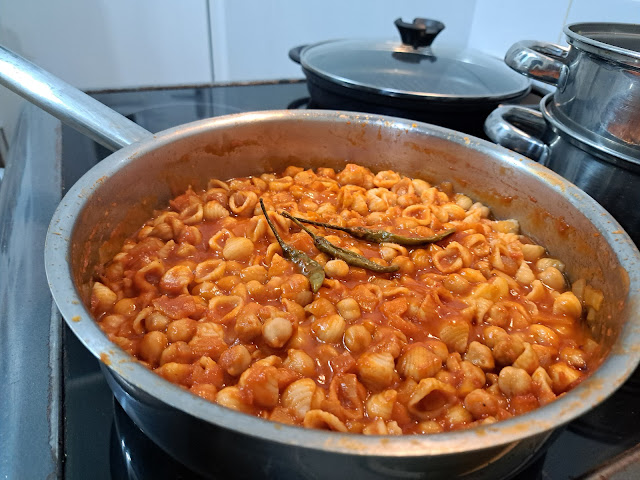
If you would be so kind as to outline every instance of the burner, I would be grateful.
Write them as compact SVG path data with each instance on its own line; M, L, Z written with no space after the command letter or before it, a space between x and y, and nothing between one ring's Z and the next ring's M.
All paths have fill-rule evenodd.
M570 430L586 438L609 443L616 443L631 447L640 442L640 405L637 400L640 393L640 369L637 369L623 386L618 390L604 403L572 422L569 427Z
M162 480L205 480L205 478L192 471L174 459L154 443L141 431L124 411L117 401L113 398L114 419L111 430L110 448L111 468L111 475L112 479L133 480L143 480L147 479ZM216 477L208 477L212 480Z
M110 437L110 451L111 475L112 479L133 480L143 480L147 479L162 480L216 480L224 477L214 475L205 477L191 470L180 463L159 447L140 430L115 399L113 399L113 409L114 417ZM496 473L495 479L514 480L543 480L542 471L545 459L545 451L549 444L555 440L556 435L552 435L540 451L524 464L504 476L504 464L500 462L495 466L491 464L484 468ZM481 478L488 478L486 469L478 472ZM472 480L477 477L471 473L463 477ZM316 478L311 471L309 478ZM509 460L505 459L507 465Z
M287 109L293 110L296 109L305 109L316 108L311 106L312 105L310 97L302 97L297 99L296 99L288 104Z

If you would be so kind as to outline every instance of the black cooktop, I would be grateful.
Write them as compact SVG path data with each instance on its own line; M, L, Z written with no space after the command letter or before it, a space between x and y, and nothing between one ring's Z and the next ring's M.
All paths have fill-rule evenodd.
M46 388L34 389L40 395L47 394L47 399L36 399L47 406L46 420L49 428L34 429L34 436L51 439L42 453L22 452L21 459L18 446L0 451L0 478L37 478L31 475L25 476L19 472L49 472L49 476L71 479L196 479L200 478L167 455L142 433L114 400L97 361L65 326L51 302L44 282L42 273L34 266L38 280L31 295L46 304L38 315L51 315L40 322L51 322L47 330L38 325L39 331L50 332L46 347L39 345L35 351L48 369L38 381L47 383ZM202 118L246 111L308 107L307 87L301 80L253 84L95 92L93 96L153 132ZM599 478L590 476L593 470L640 443L640 374L636 374L607 401L554 434L547 447L531 464L522 466L511 478L534 479ZM32 169L31 177L48 184L44 193L68 189L83 173L109 154L107 150L67 127L56 131L57 140L48 137L48 145L57 152L57 160L49 160L42 166L31 154L25 168ZM21 256L12 252L20 202L43 201L42 193L21 191L30 178L22 169L7 169L0 197L0 215L7 209L10 226L0 222L0 250L5 257L0 262L0 272L11 256ZM0 421L11 416L4 408L17 409L10 428L29 428L31 412L21 412L20 402L28 402L29 387L17 388L2 391L0 387ZM41 240L56 202L51 193L33 231L36 245L27 251L31 257L44 249ZM11 344L5 335L15 339L20 332L7 327L7 310L0 311L0 348ZM0 374L10 376L21 370L19 362L3 362L0 354ZM55 125L46 115L29 106L30 118L43 118L41 127ZM6 289L7 281L0 276L0 303L18 289ZM0 448L11 439L12 434L0 424ZM15 437L17 442L26 446L28 435L23 431ZM26 357L30 351L25 346L19 353ZM478 125L469 125L469 131L478 131ZM27 156L30 150L26 144L22 149ZM13 192L18 199L10 199Z

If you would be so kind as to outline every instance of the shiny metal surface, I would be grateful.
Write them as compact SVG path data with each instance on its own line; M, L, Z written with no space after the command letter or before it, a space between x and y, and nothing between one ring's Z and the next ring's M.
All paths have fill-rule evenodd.
M551 431L529 437L507 447L475 452L475 460L457 456L463 465L454 465L450 459L441 460L435 455L429 459L391 454L384 457L370 456L365 451L355 454L345 447L343 454L323 449L308 449L293 436L290 443L283 444L256 436L250 438L237 431L222 428L210 423L204 424L197 418L172 408L150 396L144 395L123 380L111 370L103 368L105 376L119 403L136 424L144 426L145 432L155 443L185 466L206 478L279 479L285 480L346 478L382 480L386 479L429 478L455 479L462 468L464 480L490 480L515 478L520 468L536 457L539 449L543 447L552 435ZM196 450L184 435L183 431L198 432L198 439L206 439L206 454L200 449ZM259 459L254 456L254 462L246 462L247 449L258 453ZM356 442L358 436L346 435ZM158 421L153 423L148 420L155 417ZM247 448L237 448L244 444ZM163 412L160 418L157 412ZM382 436L377 441L384 441Z
M513 106L501 106L489 116L485 124L485 130L490 139L500 145L521 153L529 152L532 159L536 160L575 184L603 205L621 224L636 243L640 243L640 212L628 206L640 203L640 168L637 163L605 149L566 127L555 117L551 109L552 99L548 95L540 104L541 112L531 109Z
M568 68L564 62L570 49L552 43L535 41L520 41L511 46L505 55L504 61L510 67L516 71L530 78L561 88L564 86L568 73Z
M0 83L84 134L113 151L147 137L151 134L131 121L58 78L0 45Z
M580 23L566 26L564 30L570 46L568 50L560 46L542 42L519 42L510 48L505 57L505 62L517 71L535 79L549 83L558 87L550 106L559 122L577 134L589 139L589 143L594 143L620 156L640 160L640 25L604 23Z
M492 112L485 121L484 126L485 132L492 141L539 162L543 162L549 156L549 148L540 137L547 129L546 121L541 113L526 107L511 105L502 105Z
M111 369L118 384L130 398L120 395L123 406L145 433L186 463L199 462L202 469L210 467L211 457L230 460L225 469L242 464L233 451L239 444L249 445L255 462L242 466L250 470L262 463L276 463L294 476L321 477L336 469L369 478L414 477L448 478L478 470L504 455L511 469L526 460L552 429L580 415L605 398L634 370L639 354L634 345L640 341L639 296L640 257L634 245L617 224L599 205L571 184L541 166L491 144L452 131L404 120L350 113L309 110L250 113L205 120L172 129L113 154L86 174L66 195L50 225L45 262L53 294L69 325L84 344ZM87 312L91 267L106 250L114 248L112 232L116 229L122 236L133 232L155 207L165 204L173 193L166 179L175 180L173 188L200 187L211 177L232 177L280 169L290 162L306 166L342 166L348 160L379 169L390 167L432 180L452 180L454 187L490 204L498 217L517 217L524 229L566 261L570 278L586 277L597 288L603 288L608 301L594 333L613 351L597 372L573 391L545 407L499 424L430 436L370 437L309 430L276 424L219 407L164 381L128 356L105 337ZM301 451L301 461L280 462L277 458ZM198 444L197 452L185 446ZM143 174L148 181L138 182Z

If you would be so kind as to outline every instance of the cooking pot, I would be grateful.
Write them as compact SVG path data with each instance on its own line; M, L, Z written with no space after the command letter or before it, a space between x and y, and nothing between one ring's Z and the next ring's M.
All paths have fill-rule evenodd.
M575 184L599 202L618 220L636 243L640 244L640 212L630 206L640 203L640 157L636 158L622 154L594 140L594 136L585 136L560 121L552 108L555 101L553 95L547 95L540 103L540 111L518 106L501 106L489 115L485 123L485 132L490 139L498 144L527 156L541 163Z
M312 103L322 108L336 108L401 116L458 129L469 128L470 124L480 125L489 113L502 102L514 101L523 97L530 91L530 81L508 69L501 60L470 49L461 49L432 44L437 35L445 28L444 24L436 20L417 18L411 23L396 19L395 24L400 33L402 41L362 39L342 39L293 48L289 53L290 58L300 64L306 77Z
M638 364L640 335L640 253L614 219L578 188L542 166L498 146L446 129L397 118L331 111L275 111L240 114L197 121L152 135L112 112L108 119L88 103L83 95L10 52L0 49L0 78L3 83L33 99L55 115L84 124L93 137L114 148L127 144L91 169L67 193L53 216L46 240L45 265L52 294L69 327L100 362L119 402L145 434L169 453L196 471L242 478L451 478L461 474L468 478L503 478L535 455L556 428L594 407L622 384ZM341 167L352 161L375 170L391 168L432 181L450 180L454 187L491 206L497 218L518 218L523 230L548 247L550 254L566 261L569 279L586 278L590 285L603 291L606 300L590 328L602 346L602 365L576 388L542 408L496 424L434 435L369 436L311 430L270 422L213 404L162 379L108 340L87 311L93 266L109 258L155 209L166 205L171 196L190 185L203 188L210 177L228 178L282 169L286 165Z
M545 107L553 112L555 118L573 132L620 154L640 158L640 25L634 24L600 23L578 23L565 26L564 30L569 47L535 41L525 41L514 44L505 55L506 64L528 77L554 85L558 89Z

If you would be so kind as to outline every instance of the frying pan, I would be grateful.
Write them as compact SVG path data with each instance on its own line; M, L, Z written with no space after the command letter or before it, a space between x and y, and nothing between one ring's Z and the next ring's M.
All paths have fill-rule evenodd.
M610 215L582 191L544 167L493 144L447 129L397 118L338 111L279 111L255 112L203 120L151 134L7 50L0 48L0 81L111 149L120 149L86 173L65 195L51 221L45 248L46 273L53 296L70 329L102 363L104 373L119 403L145 434L176 459L204 475L228 475L238 478L453 478L496 478L510 476L542 449L552 431L600 403L630 376L640 360L640 323L640 255L632 241ZM564 259L570 280L582 278L603 291L606 299L591 329L602 346L602 365L576 388L546 406L520 416L491 425L434 435L368 436L310 430L270 422L220 407L163 380L109 341L87 311L93 267L117 251L123 241L172 196L189 185L203 188L210 177L226 178L279 170L287 165L341 167L348 162L360 163L375 171L389 168L430 181L451 181L455 189L491 206L497 218L518 218L523 230L547 247L551 255Z

